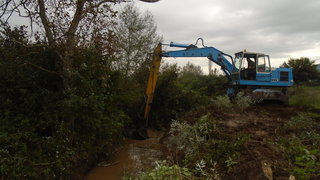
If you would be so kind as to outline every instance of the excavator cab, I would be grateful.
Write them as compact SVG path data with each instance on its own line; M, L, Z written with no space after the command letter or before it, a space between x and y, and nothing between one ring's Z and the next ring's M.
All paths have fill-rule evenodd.
M263 81L264 81L266 76L270 76L271 70L270 63L270 59L268 55L266 55L259 53L255 53L243 51L242 51L235 54L235 59L234 63L235 67L233 73L233 77L239 77L236 79L242 80Z

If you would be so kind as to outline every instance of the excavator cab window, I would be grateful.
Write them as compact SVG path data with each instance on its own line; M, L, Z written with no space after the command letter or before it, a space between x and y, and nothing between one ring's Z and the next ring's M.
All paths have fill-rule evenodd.
M252 54L246 53L243 55L242 62L240 68L241 71L240 74L241 79L246 80L255 80L256 78L256 54Z
M234 66L235 66L233 70L234 74L235 73L239 72L240 66L242 62L243 57L243 53L238 53L235 55Z
M269 56L267 55L258 55L257 71L258 73L269 72L270 72L271 68L270 70L270 65Z

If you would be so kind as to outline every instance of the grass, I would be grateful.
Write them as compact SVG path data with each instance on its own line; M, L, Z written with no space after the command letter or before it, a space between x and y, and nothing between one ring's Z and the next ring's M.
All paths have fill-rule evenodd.
M295 86L290 88L289 89L289 103L290 105L294 105L310 107L316 108L320 109L320 86Z

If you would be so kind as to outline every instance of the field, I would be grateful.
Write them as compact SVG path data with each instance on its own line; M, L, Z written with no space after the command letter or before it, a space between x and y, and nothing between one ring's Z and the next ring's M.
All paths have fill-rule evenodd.
M320 86L294 86L296 87L292 87L289 92L290 96L289 103L290 105L301 106L305 106L309 107L320 108Z

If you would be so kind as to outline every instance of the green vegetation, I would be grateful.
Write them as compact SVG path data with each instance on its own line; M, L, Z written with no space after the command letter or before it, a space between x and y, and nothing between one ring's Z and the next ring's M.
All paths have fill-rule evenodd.
M214 118L210 113L201 117L192 125L185 122L173 121L169 134L171 135L168 140L169 149L171 149L172 153L179 156L183 155L183 161L179 163L184 167L187 167L193 171L195 176L210 178L218 178L221 174L233 171L233 166L237 164L238 159L240 156L241 149L243 149L243 145L249 138L246 134L231 135L225 134L223 129L221 129Z
M229 99L231 98L227 96L229 95L222 95L218 96L213 100L213 104L218 110L222 111L226 111L242 112L247 108L255 103L250 96L245 95L243 92L239 92L234 99L233 102Z
M156 167L148 172L144 173L144 174L137 178L131 177L127 177L123 179L128 180L134 180L132 179L139 180L161 180L166 179L173 180L192 179L192 172L191 172L186 168L179 167L178 165L171 165L171 166L165 161L160 161L156 162Z
M211 76L202 75L202 72L190 79L187 75L195 72L187 66L192 66L196 68L201 68L189 64L181 70L175 63L174 65L164 64L162 67L158 81L152 106L152 112L149 117L152 119L151 126L153 127L157 127L161 126L168 127L173 119L175 119L182 113L187 112L195 108L200 106L209 104L213 96L213 94L218 95L225 94L226 89L228 82L224 76L220 75L209 75ZM189 69L188 71L185 69Z
M301 113L296 116L292 117L291 120L284 124L285 136L280 140L281 147L290 163L289 171L290 171L299 179L309 179L320 175L320 135L318 126L320 118L319 114L305 113Z
M55 64L60 60L57 54L48 48L36 47L26 47L17 41L28 44L25 32L21 29L12 29L6 28L0 38L2 57L0 67L1 78L0 109L0 117L1 131L0 142L1 146L0 153L1 174L9 178L29 178L46 177L57 178L70 175L79 161L89 159L94 153L108 152L108 147L113 146L120 140L119 136L125 124L129 122L129 118L121 108L118 88L119 78L118 73L111 70L109 65L110 59L102 56L98 49L94 47L81 48L77 49L77 72L74 76L74 88L65 93L62 80L56 73L59 67ZM46 69L38 68L38 66Z
M145 62L136 64L131 68L129 77L127 70L115 68L117 62L122 61L121 57L115 56L118 36L114 31L103 26L105 28L82 41L80 36L85 34L77 34L77 46L72 43L68 44L74 36L64 40L47 37L40 33L36 37L35 41L32 41L25 26L12 28L6 24L2 24L0 35L0 120L0 170L1 178L8 179L62 179L72 176L80 165L86 169L96 158L109 158L114 149L121 144L125 130L131 126L138 115L139 107L143 105L143 97L146 80L139 78L148 72L148 62L150 62L150 54L145 55ZM149 33L150 39L145 39L145 43L149 48L143 48L149 52L152 47L148 40L158 41L154 26ZM111 19L103 19L104 23L113 23L117 16L105 16ZM104 6L107 13L111 13L110 6ZM152 25L152 19L142 29ZM128 13L140 13L137 11L129 11ZM46 37L50 40L49 44L45 41ZM140 14L136 14L137 19L141 18ZM97 19L95 26L100 25ZM63 9L57 9L57 14ZM60 23L57 21L52 27ZM84 13L83 18L88 17Z
M320 86L296 86L289 88L289 94L290 98L289 99L289 103L290 105L301 106L311 107L316 108L320 108Z

